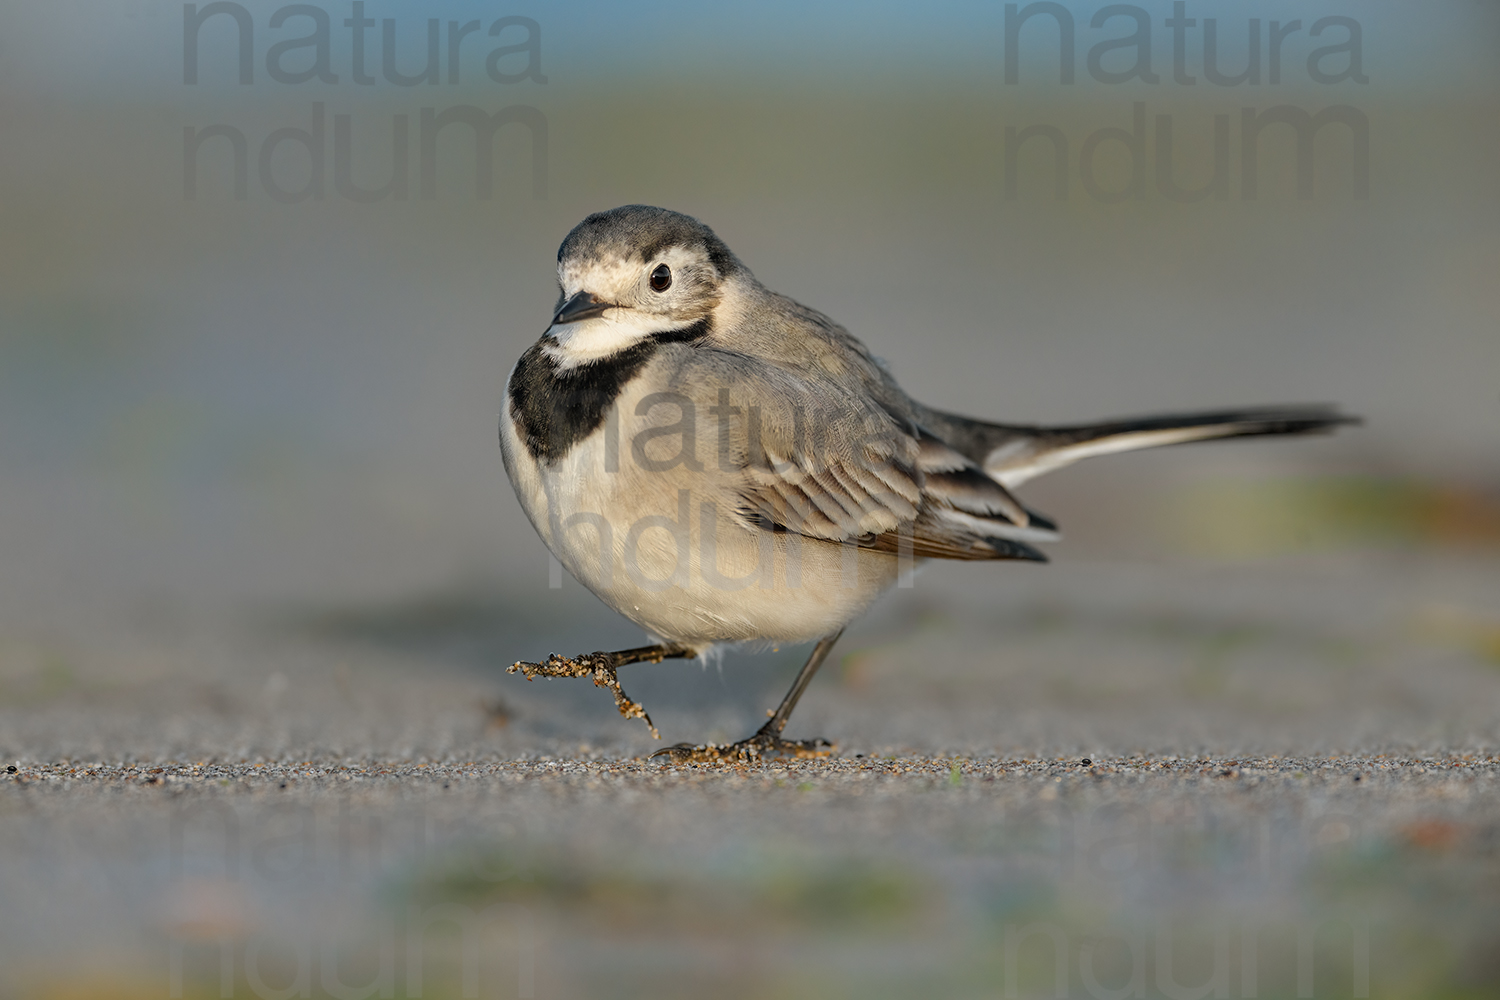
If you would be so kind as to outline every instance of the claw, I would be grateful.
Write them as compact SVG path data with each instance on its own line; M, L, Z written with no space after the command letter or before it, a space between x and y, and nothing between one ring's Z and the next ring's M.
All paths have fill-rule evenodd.
M657 751L648 758L667 757L674 763L725 763L750 762L782 756L810 759L829 756L836 747L825 739L792 741L782 739L764 729L751 737L736 743L722 745L711 743L699 745L680 743Z
M671 746L662 748L654 752L648 756L648 760L664 756L670 757L676 760L685 759L681 755L690 753L697 749L693 744L685 743L679 743Z
M617 709L625 719L640 718L650 728L653 738L661 739L659 732L643 707L625 694L618 680L616 664L611 654L601 652L583 655L573 659L551 653L545 663L518 661L506 670L509 674L520 670L529 681L539 677L579 677L592 676L595 685L608 688L613 695Z

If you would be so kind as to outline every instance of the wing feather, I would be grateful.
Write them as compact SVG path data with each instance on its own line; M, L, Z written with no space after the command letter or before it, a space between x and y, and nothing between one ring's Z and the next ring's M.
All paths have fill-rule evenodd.
M790 531L814 538L921 557L957 559L1045 559L1030 543L1058 539L1053 523L1031 512L977 464L917 424L896 420L888 413L871 406L862 414L827 414L819 423L823 447L817 450L788 447L785 442L766 443L765 453L747 462L739 506L748 523L771 530Z
M700 346L682 354L671 388L698 401L697 413L710 413L715 423L703 436L719 442L719 487L735 515L746 528L799 534L812 539L922 557L956 559L1046 559L1031 543L1057 539L1053 523L1031 512L973 458L961 452L919 419L920 409L889 382L855 383L812 365L799 368L747 366L726 352ZM719 399L710 403L709 386Z

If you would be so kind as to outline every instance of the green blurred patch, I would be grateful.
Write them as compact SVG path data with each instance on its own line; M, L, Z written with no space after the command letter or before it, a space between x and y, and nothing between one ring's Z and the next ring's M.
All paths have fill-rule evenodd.
M1424 608L1415 616L1414 627L1418 634L1446 645L1467 649L1491 665L1500 666L1500 623L1453 606L1434 604Z
M84 373L116 373L120 364L154 346L152 310L144 303L133 299L73 293L57 296L16 298L0 301L0 373L29 379L66 379Z
M917 874L881 863L836 856L816 858L757 857L720 859L718 864L649 865L632 858L563 856L499 846L454 854L418 872L395 890L399 898L426 906L452 901L472 906L503 902L550 906L611 927L643 927L686 934L721 933L732 928L805 927L814 925L825 931L913 923L933 902Z
M77 681L77 668L72 658L67 652L53 646L0 640L0 706L29 706L49 701L72 689Z
M1190 487L1167 507L1168 529L1189 551L1218 556L1245 557L1296 551L1395 545L1424 545L1500 547L1500 494L1465 486L1394 477L1342 476L1336 477L1208 481Z
M158 477L182 464L189 453L203 445L208 425L208 416L201 407L181 399L153 397L119 414L112 422L105 435L104 457L112 468Z

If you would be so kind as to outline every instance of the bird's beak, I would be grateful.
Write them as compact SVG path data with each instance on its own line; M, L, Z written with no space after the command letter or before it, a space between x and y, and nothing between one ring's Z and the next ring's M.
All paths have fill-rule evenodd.
M607 309L616 308L615 304L600 301L590 292L580 291L564 303L553 317L552 324L557 325L571 323L602 316Z

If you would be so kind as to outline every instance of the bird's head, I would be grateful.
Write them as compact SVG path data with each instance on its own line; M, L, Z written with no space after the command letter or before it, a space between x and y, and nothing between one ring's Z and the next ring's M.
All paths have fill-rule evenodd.
M714 312L736 276L749 273L711 229L689 216L652 206L629 205L588 216L566 236L558 251L558 277L561 293L549 331L548 353L565 366L586 364L609 357L649 339L688 340L707 335L712 328Z

